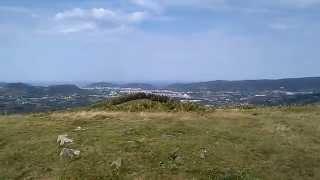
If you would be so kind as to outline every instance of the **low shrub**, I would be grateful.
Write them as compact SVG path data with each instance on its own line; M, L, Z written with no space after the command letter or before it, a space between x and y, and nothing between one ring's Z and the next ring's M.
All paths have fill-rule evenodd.
M114 111L126 111L130 112L151 111L168 111L177 112L181 111L185 112L194 111L205 111L206 108L198 104L192 103L182 103L179 101L166 96L162 96L153 94L139 93L134 94L129 94L124 96L113 98L104 102L101 102L92 106L92 108L102 109Z

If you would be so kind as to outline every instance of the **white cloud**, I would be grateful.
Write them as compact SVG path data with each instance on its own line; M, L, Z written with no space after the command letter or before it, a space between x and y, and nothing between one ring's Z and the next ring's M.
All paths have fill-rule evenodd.
M74 9L63 11L65 12L60 12L55 15L54 19L59 21L60 20L80 19L95 19L97 20L102 19L106 19L119 18L119 15L114 12L114 11L102 8L85 9L75 8Z
M122 24L133 23L140 22L147 19L149 16L148 12L142 11L136 11L128 13L123 12L119 11L115 11L108 9L100 8L86 9L74 8L76 9L69 10L62 12L57 13L54 18L54 19L58 21L69 20L83 20L102 21L107 21L115 23Z
M111 6L108 8L76 8L63 11L56 13L53 18L55 21L55 27L65 27L65 30L60 30L60 32L65 32L70 33L75 32L95 30L113 31L115 29L135 28L141 23L149 21L169 20L176 19L170 12L175 11L175 9L183 9L186 11L194 9L200 9L213 10L222 13L234 12L252 14L274 14L274 17L279 17L288 12L283 9L290 8L301 8L316 7L316 5L320 4L320 0L263 0L259 1L255 0L244 0L243 2L239 3L232 0L124 0L124 6ZM285 23L267 23L270 29L279 30L285 30L293 28Z
M137 24L141 23L151 18L151 14L145 11L138 11L128 12L118 11L102 8L84 9L78 8L74 8L76 9L66 10L67 11L57 13L54 17L54 19L59 26L66 28L58 31L66 34L67 33L94 30L99 29L99 28L108 30L121 29Z
M163 5L160 1L150 0L131 0L132 3L139 6L147 9L152 10L159 13L163 10Z
M74 9L62 12L57 13L55 16L55 20L62 20L66 19L73 18L85 17L85 13L84 10L83 10L79 8L76 8Z
M95 8L91 10L93 12L91 12L93 17L98 19L102 19L106 17L115 17L116 15L116 13L110 10L102 8Z
M144 21L147 17L149 17L148 13L146 12L135 12L128 15L128 21L131 22L136 23Z
M96 24L92 23L82 23L78 24L70 25L66 26L62 26L58 28L58 32L65 34L78 32L82 31L86 31L95 30L97 28Z

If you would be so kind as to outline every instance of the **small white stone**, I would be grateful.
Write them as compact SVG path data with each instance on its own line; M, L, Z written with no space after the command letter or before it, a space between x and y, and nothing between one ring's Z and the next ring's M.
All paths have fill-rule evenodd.
M67 148L63 148L60 153L60 157L68 158L72 159L72 158L80 156L80 151L78 150L71 149Z
M57 139L57 144L58 142L60 146L62 146L67 143L73 143L73 140L68 138L67 139L68 135L66 134L64 135L59 135Z
M206 158L208 153L207 149L201 149L200 153L200 157L201 159L205 159Z
M122 158L118 158L115 162L114 160L111 164L111 167L116 169L120 169L122 165Z
M79 156L80 154L80 150L75 150L73 151L74 155Z
M85 131L86 129L79 126L73 131Z

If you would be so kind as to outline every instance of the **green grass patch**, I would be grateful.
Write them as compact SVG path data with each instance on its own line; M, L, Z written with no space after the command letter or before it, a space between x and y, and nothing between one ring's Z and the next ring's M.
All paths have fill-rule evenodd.
M20 116L0 116L0 179L147 179L210 179L217 180L296 179L320 179L320 120L319 107L276 108L235 109L217 110L213 112L125 112L100 110L60 112ZM61 149L56 142L57 135L68 134L75 142L65 147L81 150L80 158L72 159L63 159L59 157ZM120 159L121 167L115 167L111 164ZM80 131L74 131L79 125L86 130ZM129 106L122 102L120 106Z

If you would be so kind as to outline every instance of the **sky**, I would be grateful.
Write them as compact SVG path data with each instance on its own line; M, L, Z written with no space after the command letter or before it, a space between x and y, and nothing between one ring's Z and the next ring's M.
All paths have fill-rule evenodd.
M0 81L10 82L15 81L122 81L130 82L137 81L199 81L222 80L259 79L272 79L292 77L320 76L320 0L54 0L0 0Z

